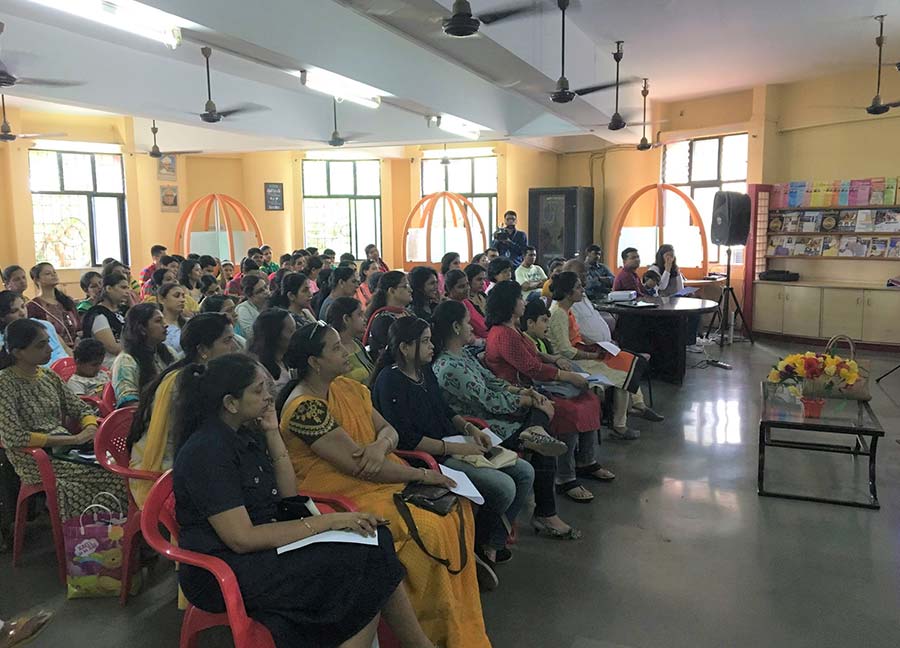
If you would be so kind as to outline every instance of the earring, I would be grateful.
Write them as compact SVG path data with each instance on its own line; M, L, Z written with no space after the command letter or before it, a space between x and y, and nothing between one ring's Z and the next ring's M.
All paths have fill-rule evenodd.
M201 360L204 362L206 362L208 357L208 355L204 353L204 354L201 355Z

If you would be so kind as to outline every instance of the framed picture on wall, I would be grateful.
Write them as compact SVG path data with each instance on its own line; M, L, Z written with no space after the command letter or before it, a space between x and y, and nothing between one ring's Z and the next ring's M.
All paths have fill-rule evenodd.
M168 180L172 181L176 180L177 161L175 155L164 155L158 159L158 180Z
M284 211L283 183L264 183L265 201L265 209L268 211Z
M179 212L178 199L178 189L177 185L161 185L160 188L161 212Z

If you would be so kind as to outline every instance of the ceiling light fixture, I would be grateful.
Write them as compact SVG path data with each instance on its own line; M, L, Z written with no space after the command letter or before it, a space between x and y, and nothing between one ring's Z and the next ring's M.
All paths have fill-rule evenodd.
M303 85L309 89L329 95L340 101L346 100L371 109L377 109L381 104L382 97L392 95L382 90L326 70L317 68L310 68L298 71L289 71L291 75L298 77Z
M61 140L43 139L36 139L34 142L34 149L70 152L99 153L104 154L122 154L122 146L118 144L94 142L82 142Z
M171 49L175 49L183 42L178 17L131 0L30 0L37 4L61 11L136 35L162 43Z
M486 128L478 124L445 113L440 115L430 115L426 116L426 121L429 127L437 127L446 132L471 140L479 140L482 130L487 130Z

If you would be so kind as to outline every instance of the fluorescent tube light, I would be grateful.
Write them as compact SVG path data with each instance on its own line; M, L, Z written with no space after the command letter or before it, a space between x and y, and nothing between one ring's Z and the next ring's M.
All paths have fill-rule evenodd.
M64 140L58 140L38 139L34 141L34 149L59 151L89 153L121 154L122 150L122 146L118 144L91 142L83 142Z
M310 68L299 71L290 71L289 73L300 78L302 84L308 88L334 97L339 100L346 100L368 108L377 109L381 104L381 98L390 94L382 90L326 70L318 68Z
M132 0L30 0L35 3L80 17L162 43L173 50L180 45L182 39L177 17Z
M482 130L487 130L486 128L478 124L444 113L435 119L429 119L429 126L435 122L438 127L446 132L457 135L466 139L475 140L479 139Z
M438 149L431 149L423 151L423 158L428 159L440 159L446 157L451 159L460 158L483 157L493 156L495 154L493 146L485 147L456 148Z

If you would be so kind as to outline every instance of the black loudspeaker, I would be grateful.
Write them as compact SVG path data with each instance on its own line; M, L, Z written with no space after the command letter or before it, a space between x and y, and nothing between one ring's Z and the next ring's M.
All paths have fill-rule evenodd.
M556 257L571 258L584 251L587 246L594 242L593 235L593 216L594 191L592 187L563 187L559 188L529 188L529 227L528 236L530 244L536 247L538 255L538 263L546 268L550 261Z
M726 246L739 245L745 245L749 234L751 209L751 201L748 195L736 192L718 191L714 198L711 231L711 239L713 243Z

